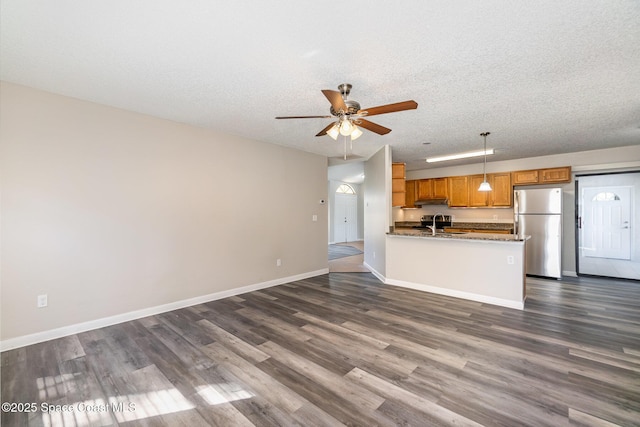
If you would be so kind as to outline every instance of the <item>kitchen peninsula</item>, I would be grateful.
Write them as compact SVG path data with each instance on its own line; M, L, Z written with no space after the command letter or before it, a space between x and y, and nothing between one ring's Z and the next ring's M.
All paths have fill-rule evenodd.
M434 236L430 231L405 229L392 232L387 234L386 273L386 283L394 285L517 309L523 309L526 296L525 277L525 241L529 238L510 234L464 233L438 233Z

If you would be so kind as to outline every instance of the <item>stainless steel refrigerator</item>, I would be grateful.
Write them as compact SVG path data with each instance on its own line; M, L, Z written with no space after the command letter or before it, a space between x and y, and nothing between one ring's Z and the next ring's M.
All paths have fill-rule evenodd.
M526 243L526 274L557 278L561 278L562 238L562 188L544 188L542 189L526 189L514 191L514 223L515 233L519 235L529 235L532 237Z

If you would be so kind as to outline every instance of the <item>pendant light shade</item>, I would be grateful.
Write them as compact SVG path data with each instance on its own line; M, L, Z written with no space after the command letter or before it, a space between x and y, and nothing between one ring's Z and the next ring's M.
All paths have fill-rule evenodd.
M492 191L492 189L490 185L487 181L483 181L480 185L478 189L478 191L483 192L487 192Z
M488 192L493 190L487 180L486 173L486 161L487 157L486 150L486 137L491 133L489 132L485 132L480 134L484 139L484 153L485 151L484 159L484 163L483 172L484 178L478 189L478 191L483 192Z

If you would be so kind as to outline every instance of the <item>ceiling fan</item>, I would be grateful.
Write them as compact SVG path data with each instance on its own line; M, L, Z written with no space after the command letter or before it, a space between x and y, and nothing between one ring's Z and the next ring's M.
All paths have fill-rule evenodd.
M418 104L412 100L364 109L361 108L358 102L347 99L353 85L345 83L338 86L339 91L329 90L322 90L322 92L331 104L330 111L331 115L319 116L280 116L275 119L331 118L337 118L337 122L333 122L320 131L316 136L330 135L335 141L339 135L350 136L352 141L362 135L362 131L357 127L359 126L380 135L384 135L392 131L390 129L365 119L364 117L408 110L417 108Z

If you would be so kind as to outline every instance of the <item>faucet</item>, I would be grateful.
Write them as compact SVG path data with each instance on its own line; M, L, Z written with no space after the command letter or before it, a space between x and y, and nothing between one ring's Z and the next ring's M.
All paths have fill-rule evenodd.
M439 214L442 217L443 221L445 220L444 215L441 213L436 213L433 217L432 231L432 235L435 236L436 234L436 218Z

